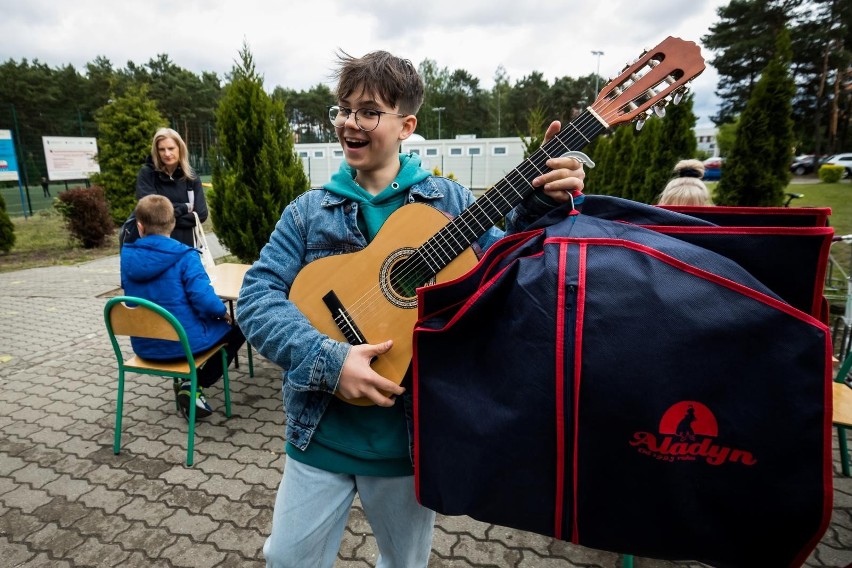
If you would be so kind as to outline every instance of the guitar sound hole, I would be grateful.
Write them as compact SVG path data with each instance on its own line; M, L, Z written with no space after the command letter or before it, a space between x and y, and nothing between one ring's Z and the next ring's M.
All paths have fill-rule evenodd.
M433 284L435 279L423 274L423 269L416 266L416 259L410 259L416 253L416 249L408 248L395 250L381 265L380 282L382 292L389 302L400 308L412 309L417 307L416 288L427 284Z

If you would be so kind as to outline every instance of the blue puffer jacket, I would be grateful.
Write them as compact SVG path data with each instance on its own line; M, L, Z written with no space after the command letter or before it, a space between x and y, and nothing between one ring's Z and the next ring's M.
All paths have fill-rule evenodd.
M158 235L151 235L125 245L121 252L121 282L125 294L153 301L173 314L184 327L193 353L197 353L215 345L230 329L229 323L221 319L226 313L226 307L220 298L216 295L196 250L171 238ZM134 352L141 357L156 359L171 359L183 357L183 352L178 342L133 337L131 341Z

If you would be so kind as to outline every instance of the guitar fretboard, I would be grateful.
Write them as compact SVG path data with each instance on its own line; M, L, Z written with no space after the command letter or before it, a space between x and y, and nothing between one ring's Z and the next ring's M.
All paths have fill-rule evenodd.
M419 247L416 253L406 262L405 273L418 275L418 285L422 285L439 272L515 207L533 192L532 179L550 170L545 164L548 159L560 156L572 150L580 150L607 129L591 112L587 110L563 128L553 139L543 145L454 219Z

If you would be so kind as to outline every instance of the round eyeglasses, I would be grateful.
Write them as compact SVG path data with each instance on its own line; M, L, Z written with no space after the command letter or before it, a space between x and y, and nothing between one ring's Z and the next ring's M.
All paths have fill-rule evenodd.
M386 114L404 117L407 114L403 114L366 108L362 108L355 111L353 109L336 105L331 105L328 110L330 120L335 128L343 128L350 115L354 114L356 126L363 131L368 132L375 130L378 127L381 116Z

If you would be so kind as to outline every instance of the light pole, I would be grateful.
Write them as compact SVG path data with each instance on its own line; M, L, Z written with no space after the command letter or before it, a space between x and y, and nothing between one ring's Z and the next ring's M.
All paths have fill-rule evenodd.
M597 50L592 50L590 54L597 56L597 68L595 80L595 88L594 97L597 97L598 91L598 86L600 67L600 58L605 52Z
M433 109L432 110L438 113L438 138L440 141L441 137L441 115L442 113L445 109L445 107L433 107Z

